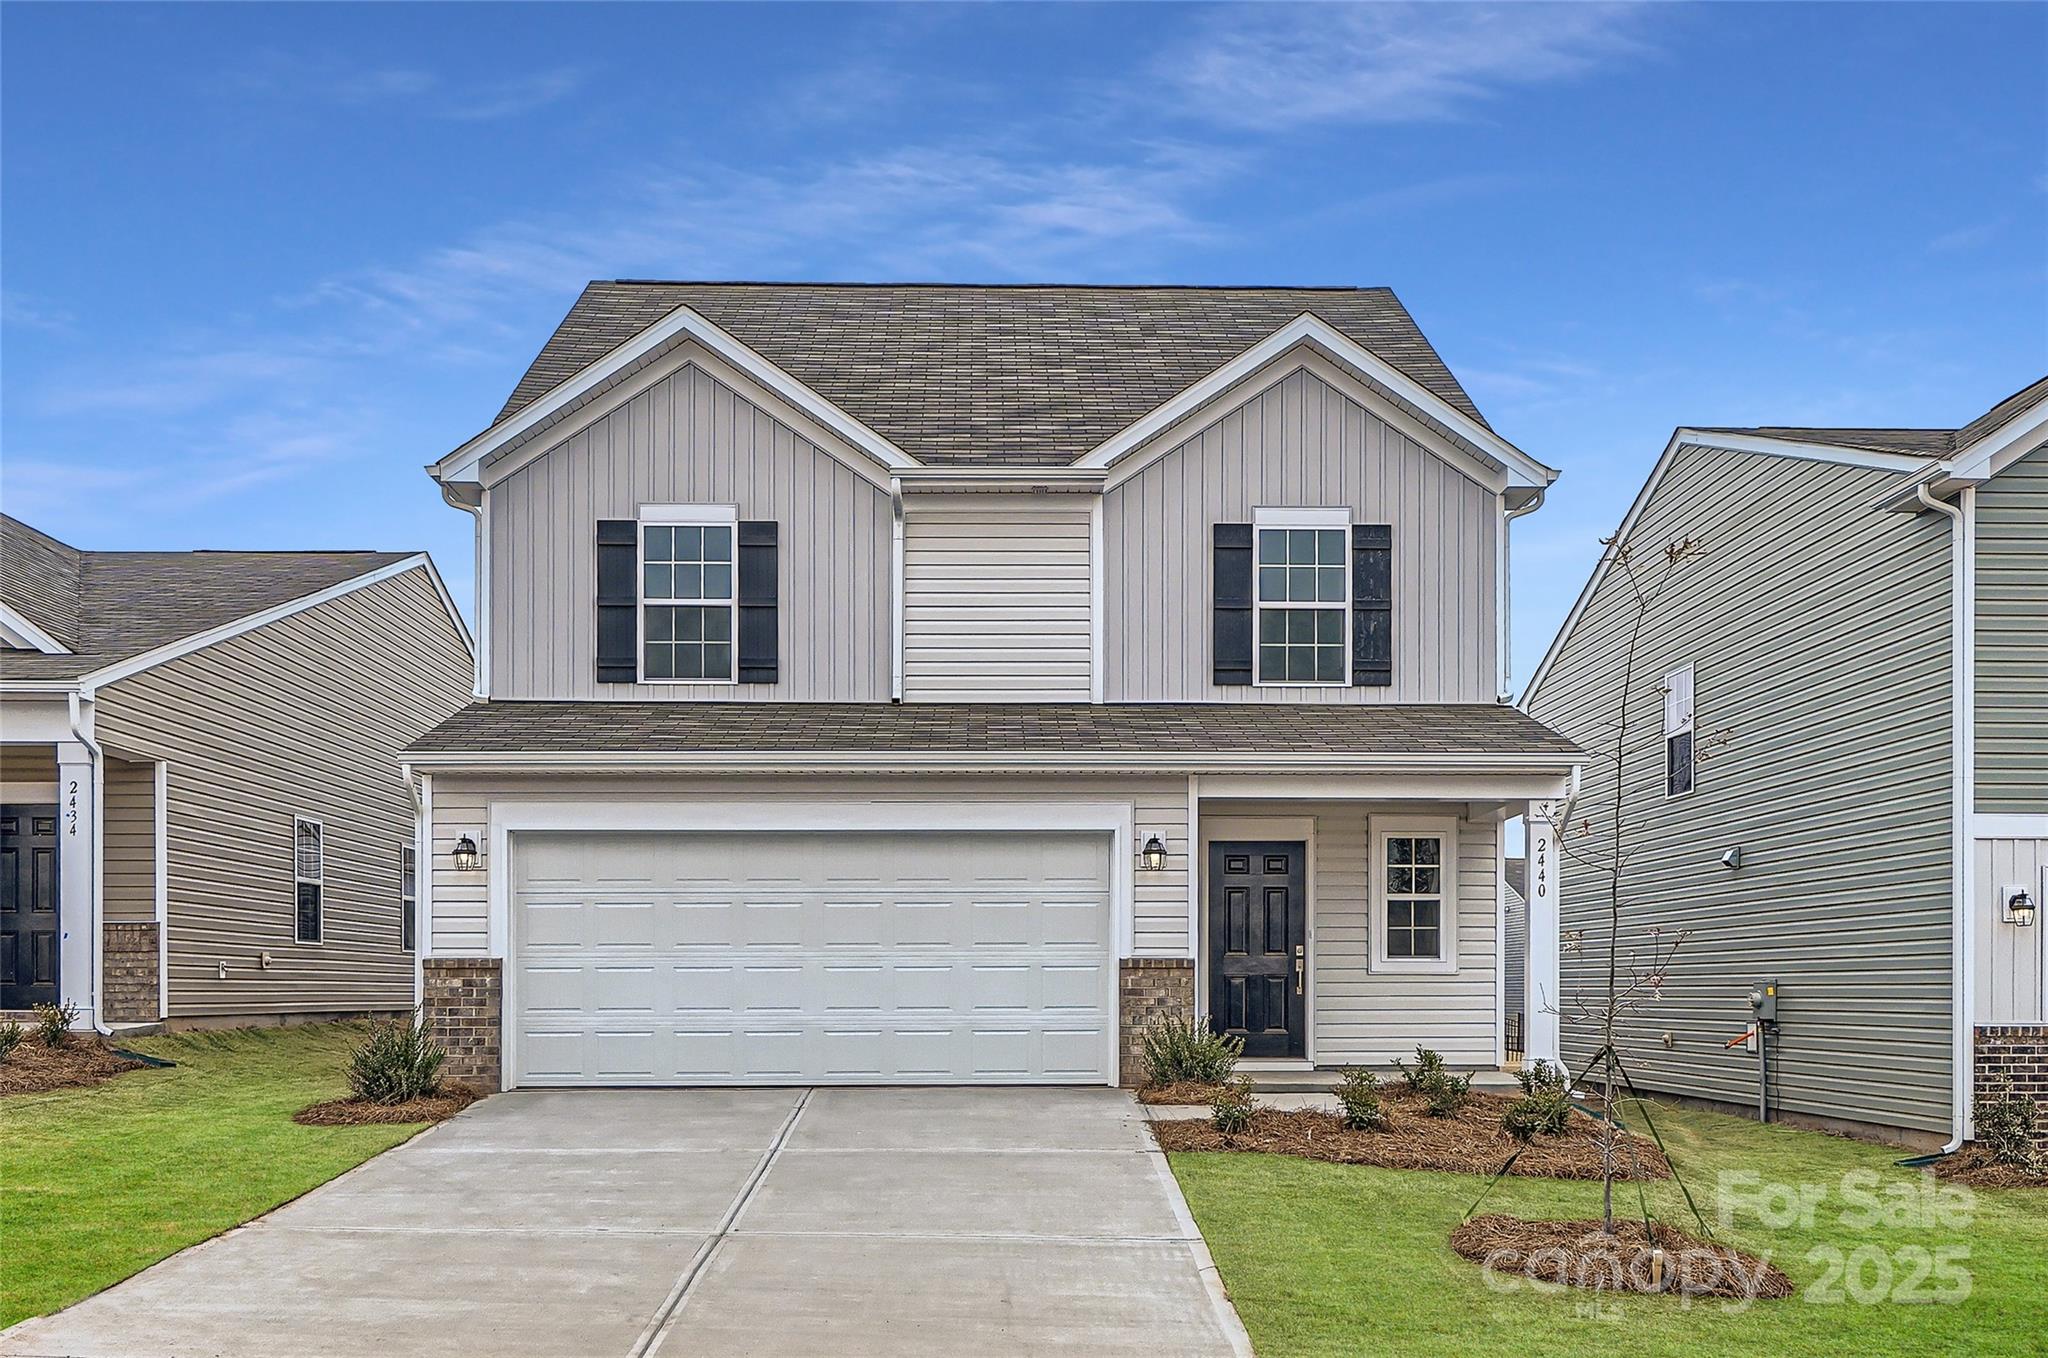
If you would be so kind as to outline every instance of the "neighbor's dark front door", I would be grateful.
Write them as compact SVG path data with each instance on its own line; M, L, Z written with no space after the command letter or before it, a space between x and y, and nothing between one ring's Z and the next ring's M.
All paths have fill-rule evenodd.
M39 1003L55 1004L58 999L59 912L57 809L54 805L8 805L0 808L0 1009L24 1009Z
M1243 1038L1248 1057L1299 1057L1305 1054L1305 845L1289 841L1211 842L1209 858L1209 959L1211 1024L1218 1032Z

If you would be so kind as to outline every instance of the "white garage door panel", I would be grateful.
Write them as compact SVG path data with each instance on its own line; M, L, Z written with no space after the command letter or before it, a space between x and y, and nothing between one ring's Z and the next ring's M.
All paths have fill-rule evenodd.
M1099 1082L1108 1076L1114 971L1108 835L1067 832L521 833L514 837L515 1077L520 1084L630 1083Z

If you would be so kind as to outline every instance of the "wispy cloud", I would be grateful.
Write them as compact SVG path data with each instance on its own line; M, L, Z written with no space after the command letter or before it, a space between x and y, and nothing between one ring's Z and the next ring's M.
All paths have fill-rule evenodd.
M572 96L585 85L590 72L583 66L568 65L483 81L453 81L430 69L406 66L351 67L326 57L268 51L215 82L215 89L240 96L330 104L359 109L394 108L417 114L460 121L492 121L528 113Z
M1164 52L1153 70L1155 81L1176 93L1183 113L1202 120L1254 129L1274 129L1313 123L1403 123L1447 119L1510 89L1575 78L1606 62L1651 51L1643 35L1650 11L1636 4L1468 4L1268 5L1228 9Z
M2012 220L2010 215L2002 214L1991 219L1958 227L1937 236L1929 242L1927 248L1930 253L1941 254L1966 252L1986 245L2002 233Z

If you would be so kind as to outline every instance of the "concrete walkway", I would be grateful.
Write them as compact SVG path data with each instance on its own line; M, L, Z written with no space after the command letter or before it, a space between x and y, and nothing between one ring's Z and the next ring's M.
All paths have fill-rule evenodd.
M1249 1347L1137 1104L1108 1089L993 1090L823 1089L523 1092L495 1097L258 1221L191 1249L57 1315L26 1322L0 1335L0 1354L141 1358L484 1354L580 1358L584 1355L746 1355L1249 1354Z

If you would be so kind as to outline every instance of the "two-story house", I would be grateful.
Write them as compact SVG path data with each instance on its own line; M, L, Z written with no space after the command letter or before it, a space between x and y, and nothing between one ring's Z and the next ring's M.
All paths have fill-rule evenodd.
M428 860L423 1005L460 1075L488 1085L1100 1082L1132 1078L1141 1028L1159 1015L1201 1016L1280 1068L1384 1063L1425 1043L1466 1067L1502 1060L1501 825L1568 786L1579 752L1502 699L1508 521L1536 507L1555 474L1494 432L1387 289L901 286L600 282L584 291L491 425L430 468L447 501L475 515L479 574L477 699L409 751Z
M1686 934L1660 987L1623 1026L1637 1085L1767 1115L1915 1142L1956 1143L1971 1133L1973 1092L1997 1071L2048 1104L2048 931L2034 922L2048 886L2048 377L1952 429L1682 428L1675 432L1617 532L1642 557L1688 537L1705 549L1665 585L1639 627L1628 577L1609 554L1592 576L1531 683L1526 706L1589 750L1567 887L1563 1004L1602 985L1607 953L1606 883L1590 867L1609 862L1617 777L1624 834L1623 945L1643 952L1650 929ZM1590 1024L1572 1022L1564 1035L1565 1054L1583 1059L1598 1045ZM1750 994L1773 981L1775 1009L1755 1039ZM1615 760L1624 677L1631 672L1628 736Z

